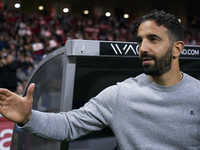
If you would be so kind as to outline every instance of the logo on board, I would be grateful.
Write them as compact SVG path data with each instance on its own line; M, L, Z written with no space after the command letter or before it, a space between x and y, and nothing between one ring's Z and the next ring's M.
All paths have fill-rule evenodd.
M139 52L138 51L139 46L135 43L131 44L133 43L122 43L124 42L118 43L114 43L104 42L100 42L100 55L125 55L138 56Z

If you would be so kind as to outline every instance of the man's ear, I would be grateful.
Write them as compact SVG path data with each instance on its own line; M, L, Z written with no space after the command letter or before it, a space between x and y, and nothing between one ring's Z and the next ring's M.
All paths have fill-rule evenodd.
M180 55L184 47L184 42L182 41L178 41L174 43L173 48L173 58L178 58Z

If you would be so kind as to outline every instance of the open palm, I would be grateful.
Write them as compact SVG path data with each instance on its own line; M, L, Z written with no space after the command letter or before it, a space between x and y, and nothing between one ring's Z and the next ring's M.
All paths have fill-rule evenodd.
M13 122L18 123L26 124L29 120L31 116L31 112L33 100L33 93L35 85L36 84L32 84L34 83L30 84L27 91L27 95L24 97L22 97L6 89L0 89L0 115L1 113L4 117Z

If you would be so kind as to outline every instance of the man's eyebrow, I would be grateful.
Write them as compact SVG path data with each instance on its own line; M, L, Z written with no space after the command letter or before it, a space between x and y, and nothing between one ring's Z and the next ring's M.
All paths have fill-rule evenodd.
M162 38L156 34L149 34L148 33L147 38L159 38L157 39L162 40ZM137 36L137 40L136 38L137 42L139 42L143 39L142 36Z
M146 36L149 38L157 38L161 40L162 40L162 38L156 34L150 34Z

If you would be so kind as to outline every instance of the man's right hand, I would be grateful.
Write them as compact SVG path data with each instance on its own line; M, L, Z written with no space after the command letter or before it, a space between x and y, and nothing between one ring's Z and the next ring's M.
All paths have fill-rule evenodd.
M24 97L22 97L8 90L9 89L0 88L0 114L4 117L13 122L17 123L24 124L28 123L30 119L32 114L31 110L32 110L33 99L33 95L35 84L33 83L31 84L30 84L27 91L27 95Z

